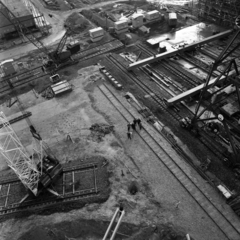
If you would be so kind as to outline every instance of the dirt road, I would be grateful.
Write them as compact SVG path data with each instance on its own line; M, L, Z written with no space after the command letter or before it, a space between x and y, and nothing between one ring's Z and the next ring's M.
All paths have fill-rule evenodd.
M127 0L119 0L104 2L85 7L62 12L63 11L53 11L45 8L42 4L40 0L34 0L33 2L37 9L42 13L43 13L46 20L52 27L51 32L51 34L43 40L42 41L45 46L47 46L54 43L58 40L64 35L65 31L64 27L63 27L65 19L71 14L74 12L80 12L78 11L85 9L89 9L104 6L111 3L121 2ZM18 46L5 51L0 52L0 61L2 61L6 59L18 58L24 55L28 52L36 49L36 47L31 43L26 43L28 44ZM52 14L53 16L51 19L48 14Z

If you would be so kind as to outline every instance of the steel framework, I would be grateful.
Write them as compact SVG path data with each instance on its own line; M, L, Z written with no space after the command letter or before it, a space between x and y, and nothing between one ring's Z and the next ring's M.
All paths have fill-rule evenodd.
M198 16L207 20L215 22L220 25L227 26L234 26L234 23L236 18L240 13L240 1L238 0L199 0L198 3L198 10L197 12Z
M42 170L43 149L42 142L37 140L38 139L33 138L32 153L30 156L26 150L21 143L18 137L12 128L6 117L3 112L0 112L0 122L1 126L0 133L0 152L1 154L7 162L9 167L14 171L26 188L27 188L36 196L38 192L38 186L39 180L42 174Z
M231 162L233 165L240 164L240 156L238 148L236 144L235 137L231 132L240 134L239 124L234 124L231 119L226 116L224 116L220 108L224 104L225 100L230 97L223 90L230 86L235 90L231 92L236 94L236 101L238 105L238 109L240 110L240 90L239 92L240 82L239 73L236 62L236 58L238 57L238 53L236 56L236 51L240 46L240 28L231 39L228 44L218 57L213 64L200 96L198 103L195 110L195 114L192 120L193 125L199 122L208 122L217 119L223 125L228 137L229 144L230 144L233 155L231 158ZM224 69L221 73L216 79L214 83L211 87L208 86L212 77L214 71L222 64L224 64ZM229 76L230 71L235 71L235 77ZM225 80L222 82L218 81L224 76ZM212 89L211 93L207 92L210 87Z

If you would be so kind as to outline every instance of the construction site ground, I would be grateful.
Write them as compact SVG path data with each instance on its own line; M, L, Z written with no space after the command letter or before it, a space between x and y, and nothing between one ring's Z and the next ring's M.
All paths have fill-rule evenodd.
M209 217L188 194L185 189L181 186L138 135L134 133L132 141L127 139L127 123L99 90L96 86L106 82L97 65L91 65L101 61L101 56L64 69L59 72L62 78L68 80L73 87L73 91L56 98L48 100L41 96L41 90L51 84L48 77L19 89L20 99L24 104L24 110L32 112L31 121L62 164L82 164L107 159L107 174L103 176L103 180L110 183L106 189L99 198L71 205L66 208L54 208L49 211L40 211L3 221L0 224L0 240L18 239L23 240L69 240L95 240L102 239L113 214L120 203L124 205L126 214L115 239L144 240L171 240L184 240L188 232L193 240L225 240L225 238ZM47 45L54 42L64 34L63 24L67 16L82 9L69 10L68 4L58 0L66 10L63 20L60 12L45 9L40 0L35 2L53 26L52 34L44 40ZM31 146L31 135L26 121L22 120L12 125L23 144L30 152ZM1 53L0 60L14 57L16 52L21 56L35 48L28 44ZM218 204L227 208L224 199L199 176L194 176L207 190L211 198ZM114 125L115 132L103 136L88 130L94 123ZM22 114L15 103L10 109L3 98L1 110L11 119ZM13 171L9 169L4 159L0 159L0 178L14 175ZM128 89L139 97L136 88L126 82L124 91L114 93L123 95ZM185 20L184 15L180 20L179 27L193 24L195 21L191 19ZM151 34L168 30L165 26L156 24ZM34 53L19 60L30 64L32 58L39 58ZM78 36L84 48L90 47L85 39L84 33ZM132 195L129 190L135 184L138 190L136 194ZM74 0L70 2L82 4L90 4ZM142 37L135 36L134 41L143 40ZM167 151L174 151L167 142ZM108 3L101 2L95 6L100 7ZM186 167L192 175L191 169L186 163ZM48 13L53 13L53 18L48 17ZM159 118L164 122L164 117L159 114ZM177 126L172 126L177 135ZM84 5L85 9L93 7ZM141 96L143 103L148 104ZM191 151L197 149L193 145ZM202 154L199 150L198 155Z
M83 207L64 212L58 209L54 214L54 209L47 214L39 212L30 216L7 220L0 224L0 239L6 240L10 239L35 240L42 239L51 240L68 238L79 239L102 239L107 226L117 206L122 203L127 211L116 239L184 239L187 232L195 239L215 240L225 239L205 213L196 203L179 184L136 133L131 141L126 138L127 123L102 94L96 86L105 80L96 65L80 69L78 65L67 70L72 73L70 82L74 87L73 91L58 98L47 100L38 95L37 96L32 91L19 96L24 105L26 110L32 112L31 120L61 163L77 160L81 163L81 158L85 162L101 156L107 159L110 185L110 193L107 202L87 204ZM23 120L12 125L24 146L30 150L31 138L26 121ZM114 125L115 129L114 134L109 134L100 139L91 133L89 127L96 123L103 123ZM1 109L10 119L20 114L16 104L10 109L2 105ZM225 203L210 187L206 186L212 198L221 205ZM2 177L10 172L5 161L1 159ZM138 191L135 195L130 195L129 188L133 183L137 185ZM66 140L69 134L74 142ZM194 175L205 185L205 181ZM169 144L168 151L174 151Z

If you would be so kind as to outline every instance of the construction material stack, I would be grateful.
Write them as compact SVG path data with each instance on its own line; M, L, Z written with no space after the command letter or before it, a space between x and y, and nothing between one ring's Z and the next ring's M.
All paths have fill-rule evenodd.
M104 35L104 31L103 28L99 27L97 28L96 28L89 30L90 37L92 42L96 42L101 40L102 39Z
M115 31L118 35L119 34L124 33L128 31L128 20L120 20L122 21L118 21L114 23Z

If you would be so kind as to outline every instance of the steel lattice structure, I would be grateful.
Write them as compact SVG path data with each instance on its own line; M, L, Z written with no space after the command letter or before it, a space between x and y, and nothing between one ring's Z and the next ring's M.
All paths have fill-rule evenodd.
M206 20L212 21L224 26L234 26L236 17L240 14L240 1L238 0L199 0L198 3L198 10L197 12L198 16Z
M1 154L7 162L10 168L14 171L26 188L28 188L36 197L38 190L38 186L39 180L42 174L41 170L42 168L42 164L43 150L42 145L40 140L40 142L34 138L33 139L32 153L30 157L29 154L21 143L18 137L8 121L7 117L5 116L3 112L0 112L0 126L2 126L0 130L0 152Z

